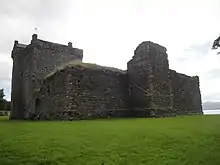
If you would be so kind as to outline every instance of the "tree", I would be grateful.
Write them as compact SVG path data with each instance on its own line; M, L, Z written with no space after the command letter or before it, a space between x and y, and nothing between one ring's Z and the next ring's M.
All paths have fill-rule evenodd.
M212 49L218 49L220 46L220 36L213 42ZM220 54L220 52L217 53Z
M6 102L6 100L4 98L5 94L4 93L4 89L0 89L0 110L5 110Z
M0 89L0 100L4 100L4 95L5 97L4 90L4 89Z
M6 101L6 109L5 107L6 111L10 111L11 109L11 101Z
M0 89L0 112L1 110L6 111L10 111L11 102L10 102L5 99L4 100L5 94L4 93L4 89Z

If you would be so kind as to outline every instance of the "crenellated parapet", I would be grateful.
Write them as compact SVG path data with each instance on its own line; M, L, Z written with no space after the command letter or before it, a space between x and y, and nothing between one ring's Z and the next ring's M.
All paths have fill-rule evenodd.
M23 53L24 55L25 49L27 46L27 45L19 43L16 39L14 42L14 44L13 49L11 53L11 57L12 59L17 58L17 57L22 55Z
M38 39L36 34L35 33L32 37L32 39L31 44L34 45L35 48L41 50L45 49L50 50L53 54L53 52L56 53L61 53L70 55L74 56L79 59L82 60L83 56L83 51L82 49L74 48L73 47L71 42L68 43L68 45L64 45L55 43L42 40Z

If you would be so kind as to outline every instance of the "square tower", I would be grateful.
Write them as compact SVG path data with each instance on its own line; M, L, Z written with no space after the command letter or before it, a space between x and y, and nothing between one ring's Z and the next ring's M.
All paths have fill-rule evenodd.
M132 100L132 106L134 110L134 114L138 116L156 116L167 115L170 113L170 109L172 109L172 103L171 88L169 76L169 70L168 57L166 52L166 48L150 41L146 41L141 43L135 50L133 58L127 63L130 88L130 96Z
M35 98L41 86L43 79L49 74L57 70L61 66L65 65L74 61L82 61L83 57L83 49L73 48L71 42L68 43L68 45L64 45L50 42L39 39L37 35L33 33L31 42L27 45L22 44L17 41L15 41L11 56L13 60L12 83L12 91L11 95L12 109L10 119L27 119L35 113L35 108L36 100Z

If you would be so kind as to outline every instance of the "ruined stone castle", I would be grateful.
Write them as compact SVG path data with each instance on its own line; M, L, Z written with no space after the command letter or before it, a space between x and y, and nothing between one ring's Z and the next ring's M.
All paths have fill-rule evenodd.
M72 42L67 45L62 45L38 39L35 33L29 45L25 45L15 41L11 56L13 60L12 85L12 91L11 98L12 104L11 119L56 120L66 120L115 117L155 117L194 114L202 114L201 96L198 76L191 77L169 69L168 57L166 48L150 41L142 42L136 49L132 58L127 64L127 70L123 70L86 63L82 63L83 55L83 50L72 47Z

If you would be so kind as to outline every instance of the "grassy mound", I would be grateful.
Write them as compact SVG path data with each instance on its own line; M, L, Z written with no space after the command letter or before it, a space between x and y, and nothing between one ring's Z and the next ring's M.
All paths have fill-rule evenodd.
M71 165L135 165L145 164L160 165L166 164L173 165L220 165L220 115L214 116L191 116L171 118L147 119L122 119L102 120L65 122L59 121L47 122L9 121L5 118L1 118L0 123L0 165L22 165L24 164L37 165L43 164L60 165L68 164Z
M122 70L112 67L103 66L92 63L86 63L82 62L79 60L72 60L74 61L69 61L69 62L64 64L60 66L56 66L58 67L54 69L56 70L54 70L47 75L46 75L45 79L46 78L53 76L55 73L65 69L65 68L70 67L75 67L79 66L85 68L100 70L108 70L116 72L125 73L127 72L123 70Z

